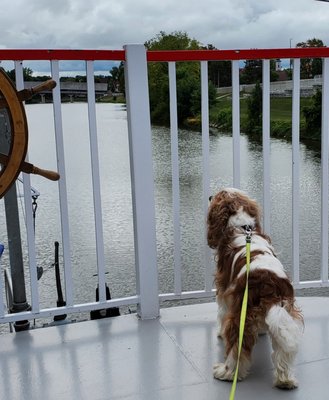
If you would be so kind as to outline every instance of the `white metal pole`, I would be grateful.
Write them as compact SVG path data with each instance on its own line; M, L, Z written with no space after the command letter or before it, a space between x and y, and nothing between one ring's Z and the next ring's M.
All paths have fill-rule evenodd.
M268 234L270 234L270 221L271 199L271 185L270 162L270 60L263 60L262 83L262 127L263 149L263 217L264 215L263 222L264 231Z
M134 233L137 293L139 297L138 313L142 319L156 318L159 314L158 280L157 261L155 216L154 185L152 157L152 135L151 128L146 51L143 45L128 45L124 46L126 52L125 75L129 146L134 224Z
M177 111L177 100L176 77L176 64L173 62L169 62L168 67L169 76L170 114L171 148L172 172L172 190L173 212L174 242L174 288L175 294L180 294L182 290L181 252L181 241L180 218L180 200L179 177L179 166L178 143L178 134Z
M329 194L328 185L328 167L329 145L329 113L326 111L329 110L329 58L323 59L322 78L322 118L321 129L322 133L321 146L321 173L322 177L321 208L321 238L322 242L321 249L321 282L328 282L328 198Z
M210 174L209 137L209 95L208 84L209 86L208 77L208 61L201 61L201 114L202 122L201 120L202 138L202 156L203 178L203 194L204 236L204 253L205 275L205 291L209 293L212 289L213 281L213 265L211 262L211 251L206 242L207 234L207 226L206 221L209 203L210 187Z
M233 141L233 186L240 189L240 98L239 75L239 61L235 59L232 63L232 119Z
M31 184L30 175L23 173L24 200L26 221L27 239L29 259L30 276L31 296L31 304L33 312L39 312L39 301L38 289L37 268L36 256L35 243L35 233L33 227L33 217L31 195ZM15 61L16 81L16 87L18 91L24 89L23 67L22 62ZM26 156L26 161L28 161L28 152Z
M300 59L293 59L293 77L292 112L292 262L293 280L294 284L298 284L300 279L299 268L299 252L300 240L299 229L300 207L300 154L299 150L300 142Z
M91 160L92 175L93 193L94 209L96 244L97 264L99 297L99 301L103 302L106 301L105 280L105 265L104 246L103 231L102 216L101 193L100 183L98 150L97 129L96 117L95 98L94 67L92 61L87 61L86 65L87 67L88 111Z
M64 264L64 272L66 299L66 306L73 306L73 285L72 276L71 257L70 244L69 221L68 210L67 193L65 169L64 149L63 128L62 122L61 101L59 70L59 61L51 61L51 67L52 79L56 81L56 86L53 90L53 99L54 121L56 145L57 162L58 170L60 177L59 184L59 193L62 236L62 240Z
M4 248L4 247L0 242L0 317L3 317L4 315L4 300L3 302L4 296L4 286L3 282L4 278L4 271L2 270L1 263L1 258Z

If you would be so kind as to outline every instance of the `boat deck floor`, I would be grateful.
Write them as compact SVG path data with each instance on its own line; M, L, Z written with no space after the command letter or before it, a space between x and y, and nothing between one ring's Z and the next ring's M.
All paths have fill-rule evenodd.
M115 399L136 400L147 399L194 400L229 399L231 384L214 379L212 375L212 365L223 359L223 344L216 336L216 323L217 310L215 303L207 303L162 309L160 319L141 321L134 315L127 315L109 319L96 320L0 335L0 399L9 400L23 399L28 400L80 400L89 399L96 400ZM237 385L236 400L263 399L269 400L280 399L318 400L327 399L329 395L329 298L298 298L298 303L302 307L305 319L305 331L296 362L296 373L300 383L299 388L293 391L282 391L272 387L273 369L270 356L271 348L268 335L260 336L253 354L253 365L249 377Z

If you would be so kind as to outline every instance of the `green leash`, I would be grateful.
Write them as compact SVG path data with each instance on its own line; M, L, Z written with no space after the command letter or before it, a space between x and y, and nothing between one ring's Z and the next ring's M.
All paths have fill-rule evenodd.
M249 227L245 229L246 233L246 283L240 316L239 337L238 348L238 352L237 363L234 377L231 389L229 400L234 400L236 390L238 375L239 364L242 345L244 333L245 323L247 310L248 296L248 281L250 269L250 256L251 234L251 228Z

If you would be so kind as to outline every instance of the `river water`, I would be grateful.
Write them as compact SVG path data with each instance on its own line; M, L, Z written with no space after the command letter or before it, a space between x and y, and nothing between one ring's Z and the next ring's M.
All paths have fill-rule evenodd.
M113 298L135 294L134 251L126 110L123 104L96 104L97 116L105 250L107 278ZM95 288L97 284L93 213L87 111L87 104L83 103L62 104L70 229L74 290L74 301L86 302L95 300ZM201 276L204 270L203 251L203 235L201 133L193 131L179 130L181 241L184 290L195 290L203 288ZM157 230L157 243L160 292L165 293L173 290L173 241L170 136L168 128L153 127L153 144ZM301 176L300 184L301 200L300 225L300 264L302 280L320 279L320 161L318 152L300 144ZM287 270L291 270L292 256L291 209L292 185L291 160L292 156L291 145L284 141L271 139L271 235L275 249ZM36 244L38 265L43 267L44 272L39 284L41 306L56 305L54 270L54 241L61 242L58 194L57 184L37 176L31 176L32 184L40 193L36 215ZM53 126L52 104L26 105L29 128L29 161L42 168L56 169L56 156ZM232 136L218 133L210 135L210 160L211 188L213 192L224 186L232 186ZM262 180L263 166L261 145L242 135L241 140L241 187L260 202L262 201ZM3 201L0 202L0 238L7 248ZM326 289L311 289L298 294L328 294ZM23 245L25 247L23 207L20 207ZM2 258L2 265L8 264L8 250Z

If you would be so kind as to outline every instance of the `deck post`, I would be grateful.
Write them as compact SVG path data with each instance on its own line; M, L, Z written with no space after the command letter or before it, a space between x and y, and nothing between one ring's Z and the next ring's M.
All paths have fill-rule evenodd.
M153 168L152 161L152 137L151 128L146 51L144 45L128 45L124 46L126 54L125 75L129 146L134 228L135 261L136 269L136 287L139 298L138 313L142 319L151 319L159 316L158 278L157 263L155 213Z

